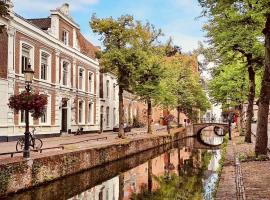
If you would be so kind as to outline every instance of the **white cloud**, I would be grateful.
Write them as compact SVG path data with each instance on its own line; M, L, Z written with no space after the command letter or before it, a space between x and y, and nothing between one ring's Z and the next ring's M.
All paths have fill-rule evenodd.
M35 14L36 13L40 13L45 14L43 13L48 13L49 10L54 9L60 7L62 4L67 3L71 6L70 7L71 11L78 11L85 10L86 6L98 3L99 0L45 0L47 1L41 0L14 0L14 8L16 12L21 13L26 13L29 15Z

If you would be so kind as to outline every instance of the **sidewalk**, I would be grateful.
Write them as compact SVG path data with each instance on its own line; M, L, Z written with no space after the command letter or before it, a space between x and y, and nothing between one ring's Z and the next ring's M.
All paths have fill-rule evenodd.
M42 139L43 143L43 147L41 148L48 148L52 147L63 146L67 149L79 149L87 147L91 148L94 147L101 145L109 144L117 141L118 139L117 134L118 133L110 131L112 132L105 132L101 134L95 133L79 135L70 135L57 137L47 138ZM125 133L127 138L141 138L149 136L146 133L146 128L134 128L131 132ZM15 152L16 150L16 141L12 141L14 142L10 142L0 143L0 153L11 152ZM164 134L165 127L157 127L156 130L156 134L160 134L163 132ZM60 149L52 149L48 150L45 150L43 153L55 151L63 151ZM10 155L2 155L1 157L0 155L0 160L10 158ZM23 155L19 154L14 154L14 157L20 157ZM31 152L32 155L37 154L39 154L35 152ZM100 138L100 140L94 140L98 138Z
M234 132L232 141L229 141L227 148L227 152L225 158L224 166L222 171L216 197L217 200L231 200L235 199L240 200L265 200L270 199L270 170L270 161L247 161L247 156L253 158L254 156L254 140L252 144L244 143L244 137L238 135L238 132Z

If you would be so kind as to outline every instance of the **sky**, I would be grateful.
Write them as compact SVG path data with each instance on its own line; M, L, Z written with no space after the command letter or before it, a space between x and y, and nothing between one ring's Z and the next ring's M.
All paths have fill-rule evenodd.
M13 0L15 12L26 18L35 18L46 17L50 15L50 10L60 7L64 3L69 3L70 7L71 15L76 22L80 25L81 31L85 36L88 39L96 46L101 46L101 42L98 40L99 36L93 33L90 28L89 23L92 15L96 13L97 17L111 17L116 18L126 14L133 15L136 20L140 20L144 22L149 22L162 30L165 35L162 40L166 40L170 37L172 37L174 44L180 46L185 53L191 51L197 47L198 41L204 41L204 32L202 31L203 19L195 19L200 16L201 10L197 0Z

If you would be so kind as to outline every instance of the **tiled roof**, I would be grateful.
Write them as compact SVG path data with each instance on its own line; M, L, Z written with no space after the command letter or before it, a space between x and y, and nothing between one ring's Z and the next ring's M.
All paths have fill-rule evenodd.
M27 21L28 21L35 25L41 29L44 30L48 30L51 26L51 18L47 17L49 18L41 18L31 19L27 19Z
M96 57L96 52L97 52L100 50L90 42L78 31L77 32L78 41L81 53L82 53L91 58L95 59Z

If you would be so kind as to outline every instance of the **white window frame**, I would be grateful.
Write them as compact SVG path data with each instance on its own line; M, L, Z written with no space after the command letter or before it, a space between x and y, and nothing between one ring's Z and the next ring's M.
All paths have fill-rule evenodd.
M82 67L78 67L78 90L85 91L85 73L86 75L85 71L87 71ZM83 75L82 80L82 84L80 89L80 72L82 69L82 77Z
M90 71L88 73L88 91L89 93L93 93L94 89L94 73ZM89 80L90 76L91 74L91 80Z
M47 96L48 104L47 102L46 109L47 114L46 118L47 116L46 122L41 122L41 118L40 116L39 123L41 125L51 125L51 99L52 99L50 94L46 94Z
M85 122L85 101L81 100L79 100L78 103L78 124L84 124ZM82 102L82 119L80 122L80 102Z
M62 41L65 45L69 45L69 31L68 31L64 29L63 28L62 34L62 38L63 36ZM66 34L66 35L63 34L67 33Z
M47 82L51 82L51 69L52 63L51 65L52 59L51 54L44 50L40 50L40 69L39 71L40 77L39 77L41 81ZM42 54L46 54L47 56L47 79L45 80L41 78L42 58Z
M61 69L61 76L60 85L66 87L71 87L71 64L68 60L64 59L62 59L61 62L61 67L60 65ZM63 66L64 62L68 64L67 69L67 85L64 85L63 82Z
M106 89L106 98L110 98L110 80L106 80L106 87L105 85Z
M34 63L34 56L35 58L34 54L35 50L34 46L27 42L22 40L21 42L20 40L20 53L19 57L20 55L19 59L20 63L19 61L19 74L23 75L22 66L22 53L23 47L24 45L29 47L29 51L30 61L31 67L34 71L35 70L34 67L35 66Z
M88 122L89 124L93 124L94 122L94 103L93 102L89 102L88 105ZM89 109L91 108L91 110ZM91 107L90 106L91 104Z

